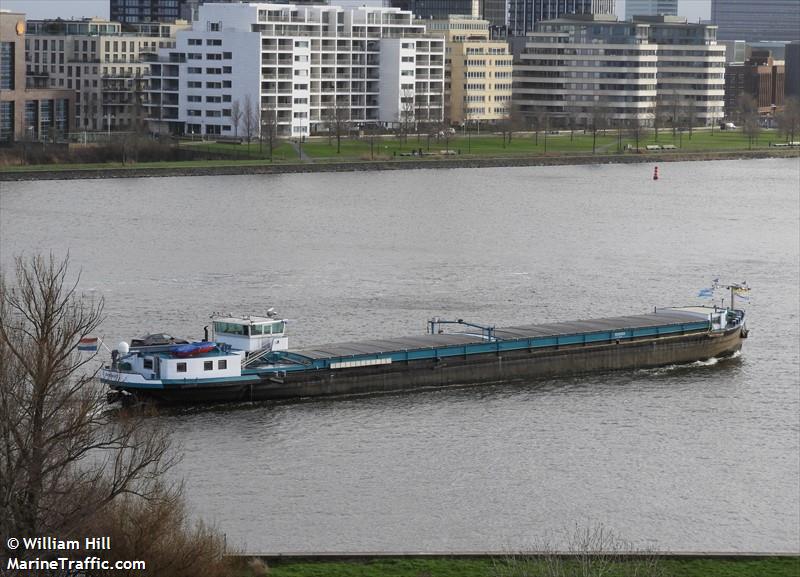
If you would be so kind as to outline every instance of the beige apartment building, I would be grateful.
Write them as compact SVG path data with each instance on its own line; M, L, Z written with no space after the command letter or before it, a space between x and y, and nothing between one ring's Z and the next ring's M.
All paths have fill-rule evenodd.
M4 11L0 13L0 144L6 144L18 141L45 141L62 140L71 127L69 110L73 107L73 96L70 91L53 89L36 85L31 78L26 77L25 55L26 25L25 14Z
M489 21L474 16L452 15L445 19L424 20L428 33L445 37L445 94L447 111L446 115L452 124L480 122L496 122L507 118L510 113L512 93L512 58L507 42L489 39Z
M73 90L75 103L71 125L75 131L103 131L132 130L144 120L143 100L145 93L144 79L160 48L174 47L176 30L190 27L186 21L179 21L173 24L161 23L149 23L124 26L118 22L93 18L78 20L28 20L28 34L25 39L25 49L27 73L37 86Z

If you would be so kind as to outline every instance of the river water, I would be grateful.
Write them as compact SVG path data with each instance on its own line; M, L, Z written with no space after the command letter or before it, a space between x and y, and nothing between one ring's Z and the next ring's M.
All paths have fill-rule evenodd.
M360 398L195 409L162 415L186 454L179 468L193 511L226 532L229 543L250 552L329 551L471 551L524 547L571 526L606 526L644 546L667 550L720 551L800 551L800 318L800 199L800 167L796 159L663 164L656 183L649 165L430 170L364 173L3 183L0 195L0 262L7 270L15 254L69 250L73 266L82 270L81 288L105 299L107 318L102 332L109 343L159 329L180 336L200 336L211 312L262 313L271 305L290 321L291 345L420 333L431 316L454 317L498 325L641 313L653 307L699 303L694 295L713 278L750 283L754 292L748 311L751 334L739 358L687 366Z

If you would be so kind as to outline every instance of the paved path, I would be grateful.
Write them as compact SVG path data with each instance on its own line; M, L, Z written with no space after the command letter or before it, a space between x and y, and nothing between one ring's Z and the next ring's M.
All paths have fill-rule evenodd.
M290 144L297 154L302 162L313 162L313 158L306 154L306 152L302 148L297 141L291 139Z

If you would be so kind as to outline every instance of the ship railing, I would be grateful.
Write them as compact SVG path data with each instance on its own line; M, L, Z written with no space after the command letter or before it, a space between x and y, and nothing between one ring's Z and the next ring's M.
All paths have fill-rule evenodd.
M494 337L495 325L484 325L468 322L462 319L458 319L454 321L450 320L444 320L437 317L429 320L428 323L428 334L440 334L444 332L441 325L448 324L457 324L480 329L482 332L481 337L488 341L491 342L498 340Z
M272 344L270 341L270 344L261 349L260 349L249 354L246 359L242 363L242 368L246 368L258 363L264 359L268 355L273 352L272 349Z

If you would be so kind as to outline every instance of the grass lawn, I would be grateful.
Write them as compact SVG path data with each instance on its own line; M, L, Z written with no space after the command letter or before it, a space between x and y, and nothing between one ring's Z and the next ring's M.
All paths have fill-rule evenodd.
M614 130L609 130L604 133L598 133L595 140L592 134L579 131L554 134L514 133L510 142L504 143L501 135L490 133L456 134L447 139L412 135L402 141L396 137L382 137L373 139L374 159L405 158L404 153L420 149L424 152L436 153L443 150L450 150L476 157L557 154L591 154L594 148L595 154L617 154L628 145L635 149L636 141L629 133L623 133L621 141ZM658 141L650 130L640 138L639 149L644 150L647 144L674 145L677 151L716 151L747 150L750 146L748 139L741 131L695 130L690 136L689 132L672 134L671 130L659 130ZM327 138L314 137L303 144L303 151L314 160L371 160L370 139L341 138L341 152L337 152L335 137L329 144ZM752 144L752 148L763 148L782 140L774 130L764 130Z
M269 155L266 141L260 148L258 141L254 141L249 144L235 144L221 143L209 141L205 142L197 141L182 141L180 146L187 148L230 155L231 159L269 159ZM273 161L296 161L298 156L292 145L284 141L278 144L273 151Z
M537 577L536 563L506 564L502 558L486 558L469 559L455 558L396 558L344 561L280 561L270 565L268 575L272 577ZM644 576L653 574L671 577L798 577L800 573L800 557L785 558L743 559L663 559L658 562L661 573L638 573ZM620 563L607 577L628 577L633 574L634 564ZM255 577L254 573L244 569L237 575L241 577ZM564 576L580 575L576 568L571 573L568 566Z
M505 142L500 134L488 133L457 134L444 138L410 135L405 139L389 136L375 137L371 142L369 138L341 138L341 152L337 152L336 138L318 137L311 138L299 145L311 161L323 163L380 160L419 160L410 155L411 151L431 152L433 158L448 158L465 157L480 158L576 154L596 155L635 154L637 143L630 133L623 133L621 137L614 129L594 136L590 133L562 131L558 134L513 133L511 142ZM181 147L225 154L228 158L217 160L198 160L125 164L116 163L25 165L13 165L0 167L1 172L17 172L63 170L99 170L115 168L180 168L260 165L269 163L269 155L255 142L248 144L225 144L213 142L183 141ZM642 154L647 154L646 146L655 144L675 146L674 152L703 152L763 149L786 139L773 130L764 130L752 144L741 131L699 130L673 134L670 129L661 129L657 140L652 130L641 136L637 146ZM273 152L273 163L299 162L296 142L281 141ZM453 155L438 154L445 150L453 151Z

